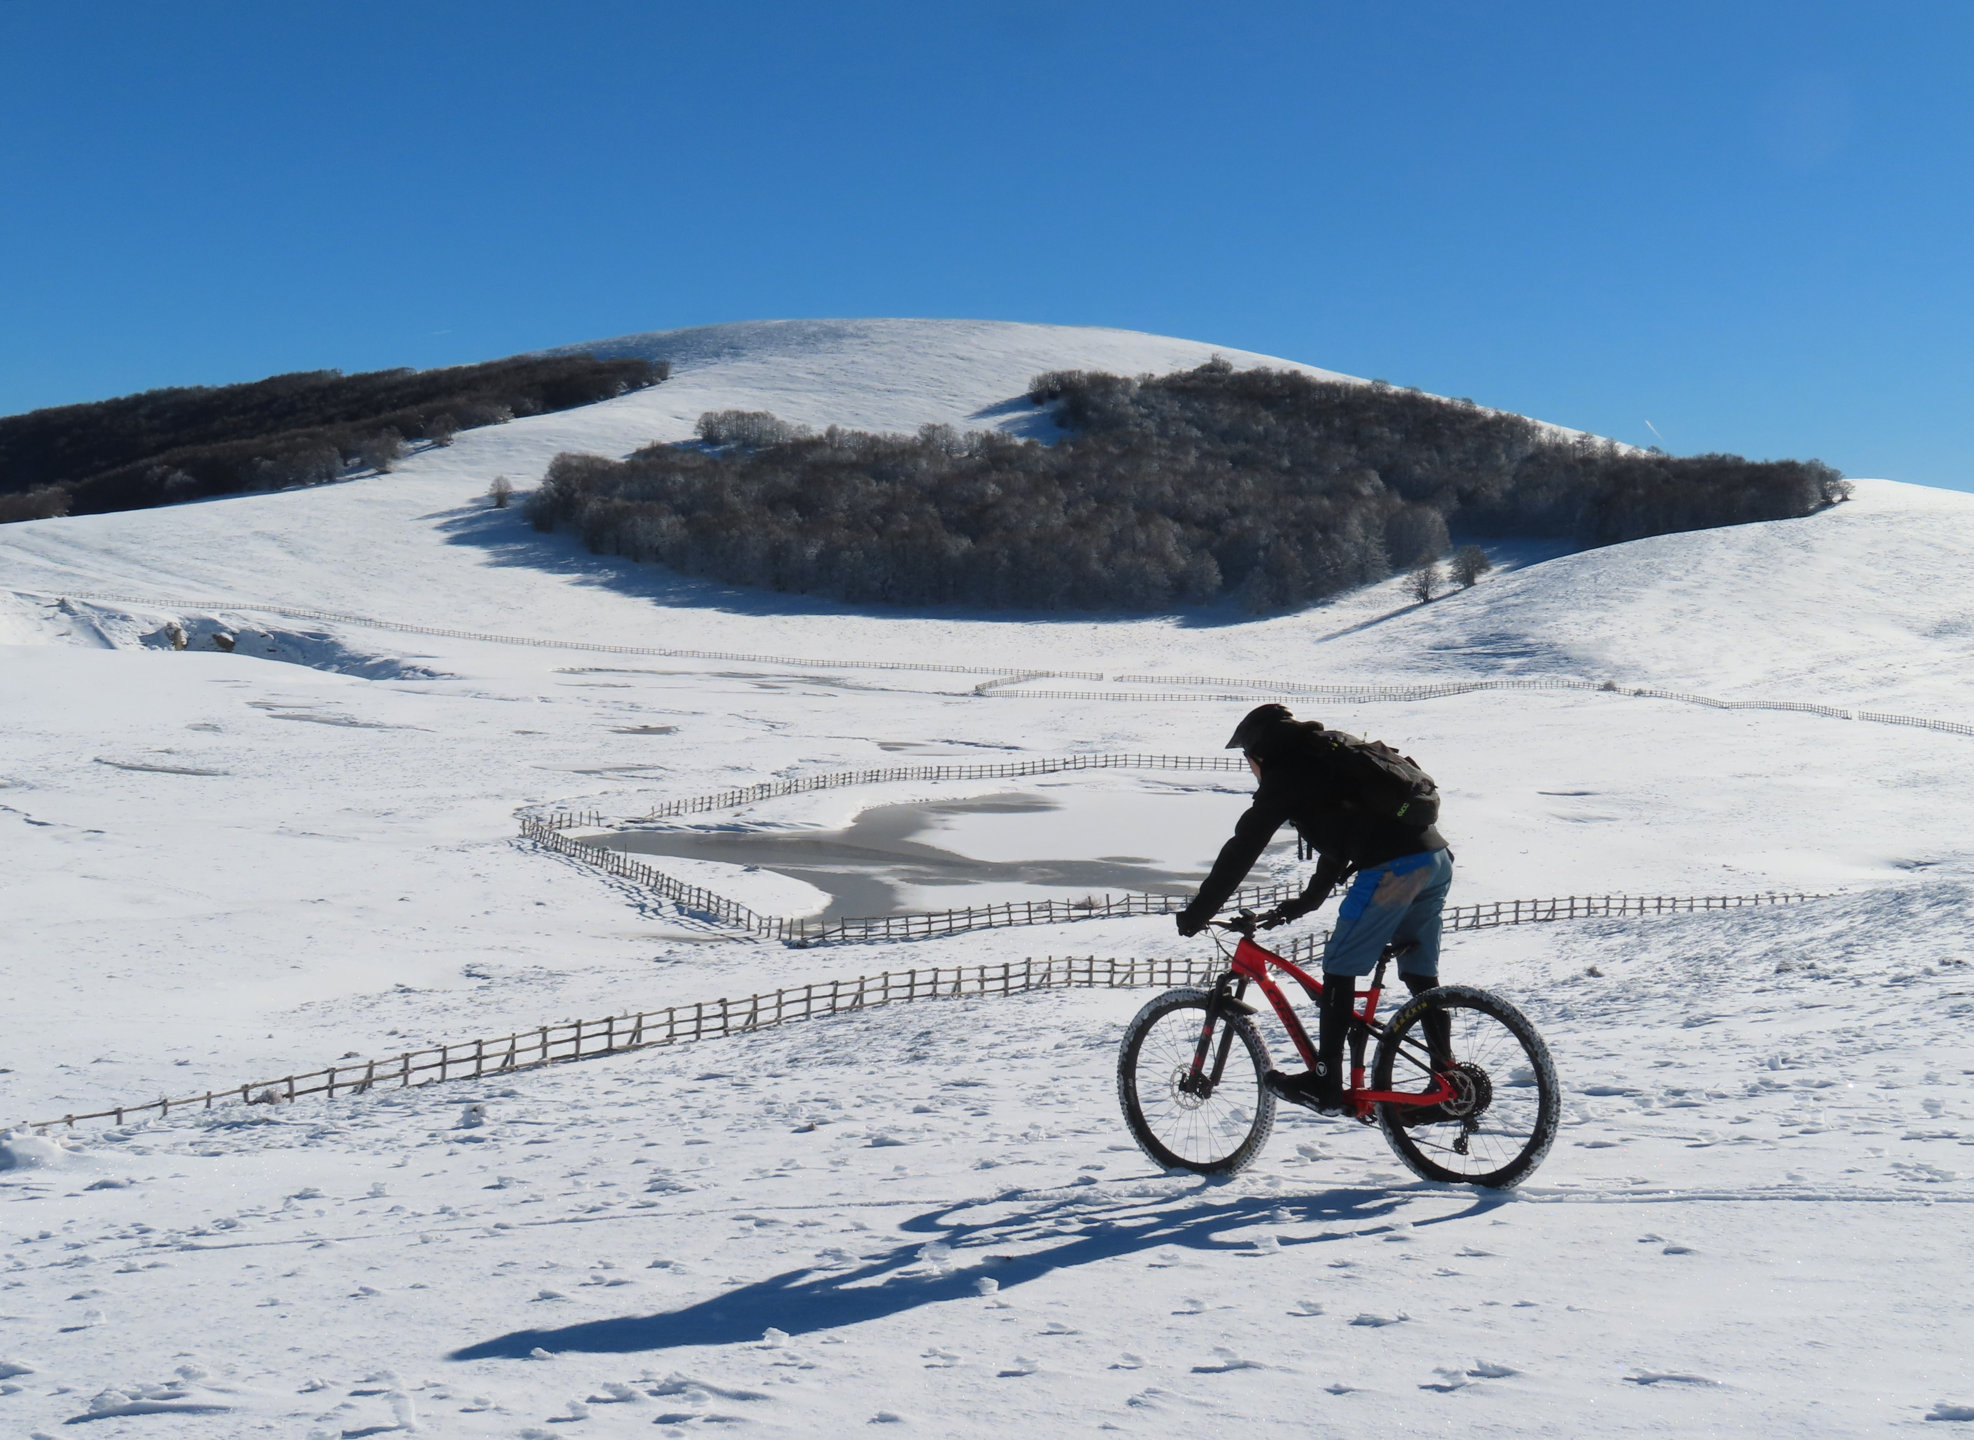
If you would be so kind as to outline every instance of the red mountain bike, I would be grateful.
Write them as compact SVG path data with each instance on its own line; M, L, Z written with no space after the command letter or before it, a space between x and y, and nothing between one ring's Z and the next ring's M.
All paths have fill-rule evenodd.
M1376 1123L1399 1158L1422 1179L1508 1189L1526 1178L1547 1154L1559 1124L1560 1089L1547 1047L1520 1010L1486 991L1461 985L1440 986L1410 999L1385 1022L1376 1016L1387 967L1405 948L1387 947L1357 1005L1348 1038L1351 1068L1345 1111L1366 1125ZM1267 971L1273 965L1293 977L1313 999L1320 997L1322 980L1254 942L1255 916L1243 911L1234 922L1214 922L1214 927L1239 937L1231 949L1219 934L1212 938L1231 964L1210 989L1188 987L1170 991L1145 1004L1126 1030L1119 1061L1119 1095L1127 1122L1139 1146L1159 1165L1210 1174L1234 1174L1256 1159L1272 1130L1277 1099L1262 1083L1272 1065L1245 995L1250 982L1262 988L1306 1066L1315 1066L1315 1049L1289 1001ZM1366 1085L1365 1053L1373 1036L1378 1042Z

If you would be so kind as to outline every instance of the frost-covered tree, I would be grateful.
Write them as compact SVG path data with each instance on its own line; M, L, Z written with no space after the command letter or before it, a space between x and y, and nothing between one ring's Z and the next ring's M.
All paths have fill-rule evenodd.
M1450 568L1452 578L1464 588L1472 588L1481 576L1492 569L1492 563L1479 545L1465 544L1458 548L1452 557Z
M1407 578L1406 591L1420 604L1428 603L1434 599L1444 579L1437 560L1428 560L1411 571Z

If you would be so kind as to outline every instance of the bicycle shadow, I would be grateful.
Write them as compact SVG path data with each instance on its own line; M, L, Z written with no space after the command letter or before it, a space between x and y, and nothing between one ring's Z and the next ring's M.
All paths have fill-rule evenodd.
M1265 1223L1283 1250L1361 1237L1367 1226L1440 1187L1338 1189L1305 1196L1248 1196L1220 1205L1211 1201L1220 1184L1209 1182L1155 1195L1121 1196L1094 1202L1085 1191L1035 1199L1022 1191L923 1212L901 1226L916 1238L847 1269L796 1268L673 1311L590 1321L557 1328L518 1330L455 1350L450 1359L527 1358L536 1351L612 1354L755 1342L772 1326L794 1337L893 1316L918 1308L979 1295L977 1281L991 1277L1002 1293L1056 1272L1166 1247L1227 1256L1264 1256L1249 1238L1229 1239L1229 1233ZM1417 1228L1472 1219L1506 1202L1488 1194L1453 1212L1410 1222ZM1324 1224L1317 1234L1285 1235L1284 1224ZM969 1220L972 1211L1009 1213Z

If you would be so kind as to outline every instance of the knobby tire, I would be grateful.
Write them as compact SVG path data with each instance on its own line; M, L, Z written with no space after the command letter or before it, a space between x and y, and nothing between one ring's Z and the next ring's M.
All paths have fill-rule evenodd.
M1372 1087L1379 1090L1429 1091L1423 1021L1430 1012L1445 1016L1452 1032L1453 1058L1469 1094L1486 1093L1472 1127L1438 1106L1423 1124L1417 1107L1385 1103L1378 1105L1378 1122L1393 1151L1422 1180L1508 1189L1526 1179L1542 1161L1554 1141L1560 1117L1560 1086L1546 1045L1519 1009L1487 991L1465 986L1443 986L1417 996L1392 1016L1373 1062Z
M1261 1083L1269 1068L1267 1049L1250 1016L1235 1010L1222 1010L1209 1045L1209 1066L1229 1030L1233 1040L1219 1084L1207 1098L1182 1093L1178 1083L1190 1068L1205 1020L1212 991L1187 987L1162 994L1146 1004L1128 1026L1120 1052L1118 1082L1120 1104L1134 1138L1150 1159L1163 1167L1205 1174L1234 1174L1252 1163L1265 1145L1274 1124L1275 1098Z

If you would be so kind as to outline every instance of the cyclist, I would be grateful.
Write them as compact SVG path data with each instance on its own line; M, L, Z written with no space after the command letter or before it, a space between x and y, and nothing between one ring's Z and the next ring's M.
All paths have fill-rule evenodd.
M1175 917L1181 936L1197 935L1241 883L1283 822L1291 823L1320 859L1303 893L1262 917L1263 926L1280 925L1317 909L1346 875L1354 875L1325 948L1316 1069L1312 1072L1270 1071L1264 1083L1283 1099L1331 1116L1343 1110L1342 1051L1352 1020L1356 978L1370 973L1387 943L1412 945L1399 959L1400 974L1414 996L1436 986L1442 905L1452 877L1452 854L1435 826L1415 827L1374 813L1359 803L1362 787L1337 750L1314 739L1325 729L1318 721L1297 721L1285 706L1265 703L1244 717L1225 748L1243 750L1258 783L1253 800L1191 903ZM1450 1064L1449 1021L1437 1013L1428 1017L1426 1036L1436 1064Z

